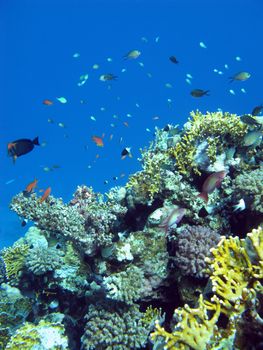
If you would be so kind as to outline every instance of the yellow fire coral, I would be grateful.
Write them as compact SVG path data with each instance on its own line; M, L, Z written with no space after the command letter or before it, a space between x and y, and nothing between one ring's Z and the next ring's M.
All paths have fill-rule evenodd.
M173 333L169 333L156 322L156 331L151 335L153 340L158 336L162 336L165 340L165 348L170 350L177 349L192 349L196 350L205 349L208 342L216 336L216 325L220 312L220 304L218 303L214 304L214 315L209 320L208 311L203 301L202 295L200 295L199 302L199 308L193 309L186 305L181 309L176 310L174 316L179 320Z
M7 248L4 248L2 252L2 256L5 264L6 272L7 277L9 281L13 279L16 279L19 272L23 267L25 263L25 259L28 253L29 249L29 245L17 243L11 247Z
M192 119L189 119L187 128L181 140L170 150L170 154L176 158L176 162L178 169L181 174L188 174L192 171L200 175L200 171L194 161L194 159L198 145L205 140L207 143L207 148L206 153L211 162L215 162L217 154L223 152L224 144L227 143L227 147L236 146L241 144L242 138L245 134L247 130L247 126L241 122L239 117L233 114L217 112L204 115L198 111L191 114Z
M212 258L206 259L208 266L214 294L210 301L204 301L201 294L198 307L193 309L186 305L181 309L175 310L175 318L180 319L172 333L168 332L157 323L156 330L151 336L154 340L158 337L163 339L166 348L170 350L180 349L183 350L195 349L193 350L218 349L218 344L222 344L222 340L229 342L233 345L236 331L236 325L241 316L242 312L249 307L252 308L255 306L258 294L263 294L263 287L259 280L263 278L263 228L260 227L247 234L247 239L239 239L238 237L222 238L217 247L212 249ZM225 314L229 320L226 328L222 329L218 328L217 322L221 313ZM215 313L209 320L208 315L211 311Z

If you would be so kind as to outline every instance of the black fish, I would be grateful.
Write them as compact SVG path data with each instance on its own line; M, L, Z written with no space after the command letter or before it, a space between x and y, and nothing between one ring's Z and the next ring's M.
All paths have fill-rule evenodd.
M123 149L121 153L121 159L125 159L127 156L132 157L131 150L131 148L129 147L127 147Z
M169 59L172 63L176 64L180 63L179 62L176 58L175 56L170 56Z
M36 138L32 140L28 139L21 139L13 141L9 143L8 144L8 155L14 158L12 159L15 161L17 157L21 156L28 153L33 150L34 146L36 145L40 146L39 141L37 136Z
M258 105L260 106L256 106L253 110L251 114L253 115L251 116L256 116L260 115L263 109L263 105Z
M201 97L205 95L209 96L209 90L195 89L196 90L192 90L190 94L194 97Z

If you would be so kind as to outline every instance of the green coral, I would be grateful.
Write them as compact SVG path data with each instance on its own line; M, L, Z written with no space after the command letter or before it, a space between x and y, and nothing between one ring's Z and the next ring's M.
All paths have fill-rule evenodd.
M29 249L29 245L25 244L17 243L12 246L13 247L5 248L2 251L2 257L4 261L6 270L6 274L8 279L11 283L16 281L18 277L19 272L22 270L25 265L25 261L28 254Z
M217 112L204 115L198 111L191 113L192 120L190 119L181 139L175 146L169 150L169 153L175 157L178 169L181 174L187 175L193 171L196 174L200 175L201 173L194 161L197 148L198 145L205 141L207 142L207 148L206 152L211 163L215 162L216 156L224 151L224 146L228 147L241 145L243 136L244 136L247 130L247 126L241 122L239 117L233 114Z
M21 327L16 331L9 341L5 349L8 350L30 350L34 349L43 350L65 350L69 349L67 337L64 334L65 330L63 325L59 323L44 321L46 320L41 320L37 325L27 322Z
M165 348L172 350L178 349L185 350L192 350L219 349L222 341L231 340L232 344L232 348L234 344L237 324L245 310L250 310L254 315L257 315L257 300L258 296L263 294L263 287L261 283L263 276L263 229L260 227L247 234L247 240L234 237L227 238L223 237L216 248L211 249L212 258L205 258L209 266L208 272L210 273L211 277L213 295L210 301L204 301L202 295L200 295L198 308L193 309L187 305L175 311L174 317L178 321L172 333L168 332L156 322L156 330L152 335L153 340L158 340L161 338L165 344ZM221 314L225 314L229 322L224 329L219 328L218 319Z

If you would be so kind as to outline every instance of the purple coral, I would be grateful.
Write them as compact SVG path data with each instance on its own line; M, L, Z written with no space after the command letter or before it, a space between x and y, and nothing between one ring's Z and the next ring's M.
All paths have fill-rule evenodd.
M184 275L195 276L193 277L201 278L206 277L204 270L206 266L205 257L210 256L210 249L218 244L220 239L220 235L215 231L203 226L194 226L186 225L181 228L175 241L176 251L175 258L176 264L179 268L181 273Z

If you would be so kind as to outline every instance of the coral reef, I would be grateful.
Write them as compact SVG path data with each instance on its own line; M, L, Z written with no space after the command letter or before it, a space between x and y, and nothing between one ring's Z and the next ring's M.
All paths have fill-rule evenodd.
M216 246L220 239L220 235L216 232L208 228L201 226L192 226L186 225L177 230L177 234L175 240L176 251L175 255L175 262L180 271L181 275L187 275L196 277L201 278L207 276L204 271L206 265L205 258L210 256L210 249Z
M42 203L38 194L21 192L12 199L10 206L18 215L35 223L13 246L2 250L0 256L0 349L26 349L117 350L150 348L157 349L206 350L225 349L248 350L248 338L253 337L258 347L263 341L262 322L263 306L263 228L254 229L262 222L262 171L263 153L261 131L262 126L251 117L218 112L202 115L199 111L191 113L191 117L181 130L177 126L167 125L162 129L155 128L155 139L141 153L142 170L130 176L125 187L115 186L103 195L84 185L78 186L70 201L66 203L50 195ZM216 179L217 171L223 171L226 175L221 185L216 181L209 188L207 179ZM207 203L199 195L204 189L210 194Z

